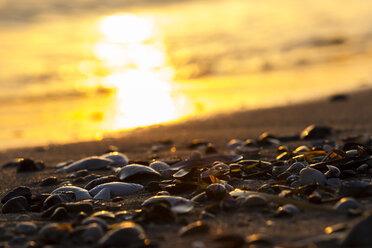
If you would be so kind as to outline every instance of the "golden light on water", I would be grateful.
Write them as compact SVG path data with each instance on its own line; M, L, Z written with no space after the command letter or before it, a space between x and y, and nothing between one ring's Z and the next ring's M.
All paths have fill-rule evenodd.
M155 21L149 16L143 17L127 14L106 17L99 22L98 29L103 37L93 46L93 53L100 62L101 66L110 72L100 82L104 87L108 87L114 89L115 95L111 112L112 117L106 127L107 131L111 131L171 121L177 119L177 113L172 94L172 89L169 82L173 76L172 68L166 65L167 58L164 47L159 32L156 28Z

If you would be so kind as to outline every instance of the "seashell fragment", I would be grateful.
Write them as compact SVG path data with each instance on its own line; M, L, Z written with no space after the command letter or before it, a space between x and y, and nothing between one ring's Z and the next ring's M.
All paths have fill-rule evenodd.
M158 202L165 201L169 203L173 212L180 214L188 213L189 212L193 210L194 206L194 202L185 198L177 196L170 196L163 195L159 196L154 196L150 198L143 202L142 206L146 206L155 202Z
M110 166L117 167L122 167L128 165L129 161L128 157L124 154L117 152L109 152L111 153L104 154L100 156L101 158L108 159L113 161L114 162L110 164Z
M162 178L161 174L155 170L150 167L138 164L133 164L125 166L117 171L117 175L121 181L131 181L143 178L155 178L157 179Z
M323 173L315 169L311 168L305 168L301 170L299 174L300 176L300 181L302 185L315 184L317 183L321 185L325 185L326 183L326 178Z
M56 171L71 172L85 169L90 170L96 170L105 168L113 163L113 160L105 158L94 156L90 157L84 158L64 167Z
M101 184L88 191L92 196L96 196L101 190L105 188L109 189L111 193L111 197L122 196L133 194L143 189L143 186L139 184L130 183L118 182L113 182L109 183Z
M79 201L83 200L90 199L92 198L88 191L82 188L75 186L63 186L59 188L58 188L51 192L51 194L56 194L62 192L66 192L70 191L74 192L76 200Z

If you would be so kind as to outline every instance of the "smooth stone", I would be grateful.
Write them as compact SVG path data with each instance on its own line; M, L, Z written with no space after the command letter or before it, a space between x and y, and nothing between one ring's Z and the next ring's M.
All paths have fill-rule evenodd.
M100 239L98 243L100 247L116 247L120 246L125 247L145 247L146 236L144 231L142 227L132 222L122 222L118 224L117 223L117 227L109 231Z
M62 223L61 224L55 223L50 223L45 225L40 229L39 234L40 239L46 243L54 244L55 243L60 243L61 240L67 237L67 236L73 229L71 225L70 224Z
M21 160L20 161L17 170L18 173L27 172L32 172L41 170L45 168L44 162L43 161L39 161L35 162L35 161L31 159L26 158Z
M301 170L299 174L300 176L300 181L302 185L316 184L317 183L320 185L325 185L327 180L323 173L318 170L311 168L305 168Z
M204 235L209 233L210 227L202 222L203 221L198 221L191 223L181 228L179 232L178 233L179 236L183 237L187 236L200 235Z
M90 170L97 170L106 168L113 163L113 160L105 158L94 156L90 157L84 158L64 167L56 171L68 172L67 173L85 169Z
M285 204L287 205L280 206L276 212L276 216L279 217L283 217L292 216L301 213L301 212L295 205L289 204Z
M223 184L217 183L213 183L213 184L208 185L205 191L208 198L208 199L213 200L219 200L223 199L227 194L228 196L228 192Z
M166 163L162 161L154 161L149 165L150 167L151 168L158 172L165 178L172 178L172 176L174 173L174 171L169 170L170 166Z
M328 170L324 175L328 178L336 178L340 176L341 174L341 170L340 172L339 168L336 167L331 165L327 165Z
M44 179L40 182L40 186L48 186L55 185L58 181L56 177L52 176Z
M311 125L307 127L301 132L300 137L303 140L319 139L323 139L326 138L332 134L332 128L327 126L321 126Z
M66 208L62 207L58 207L58 209L57 207L51 216L50 219L56 221L68 220L70 218L67 212Z
M88 225L94 223L98 224L99 225L105 230L108 228L108 224L104 219L95 217L89 217L82 220L81 225Z
M292 164L286 171L292 173L298 174L303 168L304 168L306 167L302 164L304 163L298 162L296 162Z
M28 199L30 198L32 194L30 188L23 186L19 186L21 187L18 187L9 192L2 198L1 203L4 204L9 200L14 197L20 196L24 196L27 200Z
M346 197L342 198L335 204L334 209L335 209L342 212L346 212L346 213L351 209L358 209L360 208L360 204L353 198L349 197Z
M93 198L94 200L98 200L109 201L111 198L111 192L109 188L104 188L96 194Z
M85 200L88 199L92 199L92 197L87 190L84 189L76 186L63 186L61 187L56 189L50 194L58 194L56 193L71 191L75 193L75 197L77 201Z
M111 194L112 197L130 195L135 193L143 189L143 186L139 184L132 183L116 182L110 182L112 183L107 183L99 185L90 190L89 193L93 196L94 196L100 192L103 188L107 188L110 190Z
M244 207L251 208L256 207L260 207L267 206L268 204L268 200L265 198L259 195L249 195L243 200L242 205Z
M21 222L16 224L16 232L20 234L26 234L26 235L35 233L37 230L38 229L36 225L32 222Z
M2 208L2 212L3 214L10 213L22 213L26 212L29 206L27 199L23 196L18 196L12 198L5 203Z
M97 242L104 234L104 232L102 228L99 224L95 223L90 223L83 232L81 236L82 241L85 243L93 244Z
M372 215L369 215L369 216L363 219L354 226L353 227L348 233L345 238L341 243L341 247L371 247L372 245L372 237L371 233L372 219Z

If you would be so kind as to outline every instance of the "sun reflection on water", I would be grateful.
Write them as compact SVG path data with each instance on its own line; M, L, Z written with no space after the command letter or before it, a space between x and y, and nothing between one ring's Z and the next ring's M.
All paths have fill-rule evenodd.
M108 122L106 129L111 131L171 121L177 119L178 115L175 105L175 101L172 97L172 90L170 81L173 77L173 69L167 65L167 58L159 30L157 30L154 19L148 16L142 17L129 14L125 14L106 17L99 22L98 28L102 36L101 40L94 45L93 52L102 67L108 70L107 75L100 80L100 85L113 89L115 93L115 98L111 111L112 117Z

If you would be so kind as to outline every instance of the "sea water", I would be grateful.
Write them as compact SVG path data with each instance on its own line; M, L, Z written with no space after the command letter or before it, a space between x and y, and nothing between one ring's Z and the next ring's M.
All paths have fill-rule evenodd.
M25 1L0 0L0 149L99 139L133 128L245 109L253 109L297 103L371 86L372 38L372 2L367 0L302 0L232 0L176 1L166 0L118 1L79 0L73 1L32 0Z

